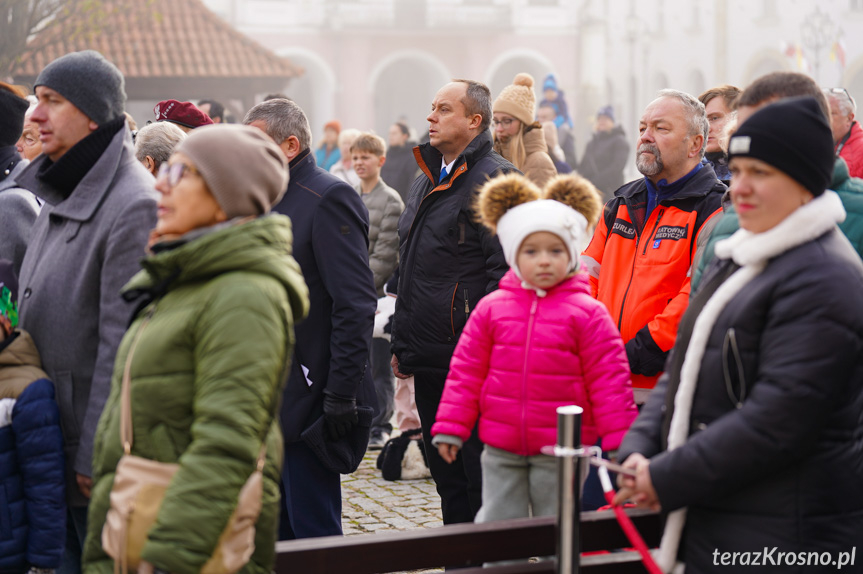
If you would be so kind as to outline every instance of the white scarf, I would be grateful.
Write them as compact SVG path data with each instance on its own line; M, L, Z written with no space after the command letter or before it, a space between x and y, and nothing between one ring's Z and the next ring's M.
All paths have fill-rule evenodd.
M674 399L674 407L668 439L668 451L673 450L684 444L688 437L692 405L707 340L719 315L731 299L747 284L762 272L770 260L791 249L820 237L845 219L845 210L839 197L835 192L828 190L793 212L770 230L758 234L740 229L727 239L717 242L714 253L721 259L731 259L740 266L711 296L696 319L681 369L679 386ZM669 513L658 553L658 564L664 572L682 572L682 565L676 563L681 534L686 520L686 507Z

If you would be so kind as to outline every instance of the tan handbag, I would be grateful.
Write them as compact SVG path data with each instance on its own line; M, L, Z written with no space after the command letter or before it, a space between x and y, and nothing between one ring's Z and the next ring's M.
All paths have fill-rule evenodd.
M114 573L132 571L151 572L151 566L140 559L150 528L155 524L163 499L173 477L179 468L179 464L158 462L130 454L133 436L131 413L131 362L142 332L154 313L154 308L145 316L132 344L125 364L122 383L120 432L125 454L118 463L110 496L110 505L102 532L102 546L106 553L114 559ZM257 466L239 493L238 503L218 541L214 553L201 569L202 574L233 574L241 569L249 560L254 551L255 525L260 513L263 488L262 471L265 463L266 445L264 440L257 462Z

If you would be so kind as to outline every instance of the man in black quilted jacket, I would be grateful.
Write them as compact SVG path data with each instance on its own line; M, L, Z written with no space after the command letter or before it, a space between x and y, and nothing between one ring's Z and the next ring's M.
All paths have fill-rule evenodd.
M493 150L489 127L492 115L490 90L484 84L469 80L454 80L440 89L433 100L429 117L429 143L414 148L414 155L422 173L411 186L399 224L400 252L400 275L392 335L393 371L398 378L415 377L416 401L421 420L429 467L441 497L443 523L472 522L481 504L480 443L475 431L452 465L446 463L430 444L431 429L443 390L450 359L469 314L480 298L496 288L507 268L499 241L475 221L473 204L478 188L491 177L518 170Z

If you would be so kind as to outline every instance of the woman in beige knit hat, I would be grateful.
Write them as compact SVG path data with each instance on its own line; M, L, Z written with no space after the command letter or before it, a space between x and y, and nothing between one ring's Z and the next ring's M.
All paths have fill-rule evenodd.
M534 80L532 76L526 73L519 73L515 77L512 85L505 87L493 104L494 150L512 163L532 181L540 187L558 173L548 153L548 149L541 126L535 119L535 107Z

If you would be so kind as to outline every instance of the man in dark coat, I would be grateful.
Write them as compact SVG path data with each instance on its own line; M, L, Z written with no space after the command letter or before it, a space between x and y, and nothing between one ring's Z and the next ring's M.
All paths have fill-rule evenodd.
M414 154L422 172L411 188L405 209L399 221L400 251L400 274L392 334L393 370L398 378L415 375L416 402L421 421L429 466L441 497L444 523L472 522L481 504L481 474L479 457L482 447L475 430L452 465L445 462L431 444L431 429L443 390L450 359L469 314L481 297L494 290L507 268L499 241L477 222L472 206L478 187L491 177L517 169L493 150L489 127L492 116L490 91L484 84L468 80L456 80L442 87L435 97L428 117L430 142L414 149Z
M91 485L92 450L97 423L109 393L115 355L135 305L121 299L120 288L139 270L149 233L156 225L155 181L135 157L131 134L126 125L124 79L119 70L96 51L85 51L65 55L46 66L34 83L38 103L30 118L39 126L44 152L20 174L16 182L45 202L32 230L20 277L20 327L30 333L42 358L43 368L55 384L66 451L69 515L66 550L60 572L80 572L80 551L86 531L86 514Z
M414 144L409 140L410 130L406 123L396 122L390 127L389 136L389 148L386 153L387 161L381 169L381 179L389 186L396 190L404 203L407 199L408 191L419 173L413 154Z
M615 124L614 112L612 106L603 106L597 113L596 123L594 135L588 143L581 161L577 168L578 172L593 183L602 193L606 201L612 198L615 191L624 184L624 169L629 159L630 147L626 137L621 126Z
M301 434L323 416L327 442L347 438L357 433L357 407L376 405L376 400L368 360L377 301L373 277L368 261L368 212L358 194L351 186L317 166L311 150L311 131L305 112L293 102L283 99L273 99L257 105L245 116L244 123L261 129L276 141L289 161L290 182L283 198L272 210L291 217L293 230L293 255L299 264L309 289L310 309L307 319L295 327L297 341L284 394L280 418L285 442L281 520L279 536L281 540L342 534L340 474L330 466L301 438Z

